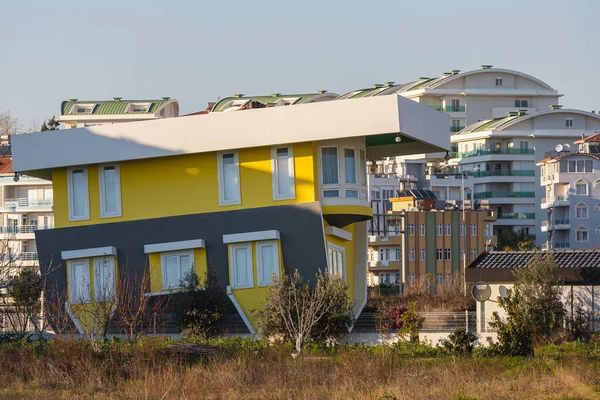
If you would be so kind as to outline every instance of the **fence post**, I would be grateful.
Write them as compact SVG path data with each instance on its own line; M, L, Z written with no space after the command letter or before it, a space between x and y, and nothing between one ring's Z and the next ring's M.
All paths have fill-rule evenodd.
M153 317L153 332L156 336L156 314L154 314Z
M469 314L468 310L465 310L465 317L466 331L469 332Z

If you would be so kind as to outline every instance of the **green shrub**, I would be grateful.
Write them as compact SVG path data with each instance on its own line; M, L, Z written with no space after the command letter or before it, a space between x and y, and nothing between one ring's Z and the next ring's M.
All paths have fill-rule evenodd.
M478 337L477 335L467 331L463 328L457 328L453 333L449 335L447 339L444 339L442 343L445 348L449 350L454 352L465 353L471 353L473 350L475 342Z
M407 310L401 313L398 321L402 324L398 330L398 334L400 338L404 338L408 336L410 341L419 341L419 330L422 328L424 319L417 311L415 302L410 302Z

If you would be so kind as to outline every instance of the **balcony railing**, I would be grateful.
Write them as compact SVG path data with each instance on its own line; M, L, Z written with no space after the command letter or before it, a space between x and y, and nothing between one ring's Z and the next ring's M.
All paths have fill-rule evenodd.
M450 131L454 133L459 132L465 128L464 126L451 126L450 129Z
M571 247L569 242L558 242L554 244L554 248L557 249L563 249Z
M465 106L455 106L449 105L451 106L446 106L446 107L442 109L442 111L449 112L465 112Z
M498 219L535 219L535 213L508 213L502 212L504 213L498 213Z
M53 204L53 199L40 199L18 198L8 198L4 200L4 207L51 207Z
M553 197L546 197L541 199L541 204L554 203L552 202L561 201L568 201L569 197L570 196L557 196Z
M37 261L38 259L38 253L36 252L23 252L19 253L10 255L8 254L4 254L0 255L4 261L10 261L12 258L12 261Z
M495 170L493 171L478 171L472 173L475 178L483 177L496 176L535 176L535 170Z
M535 192L525 192L521 191L513 192L491 191L484 192L476 193L475 192L474 199L478 199L501 198L535 198Z
M555 219L554 221L554 225L569 225L570 223L569 219Z
M24 225L20 226L4 226L0 227L0 234L27 234L32 233L36 230L40 230L51 229L54 227L52 226L43 226L41 227L37 225Z
M477 156L494 155L534 155L534 149L512 148L514 149L481 149L465 152L456 152L450 155L455 158L464 158Z

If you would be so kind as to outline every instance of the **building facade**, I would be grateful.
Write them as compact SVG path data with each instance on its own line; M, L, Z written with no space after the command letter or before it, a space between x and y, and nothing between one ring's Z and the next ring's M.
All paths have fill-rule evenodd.
M498 219L494 226L494 236L509 231L523 231L536 237L535 244L540 248L545 241L545 236L542 231L542 223L547 220L547 211L539 207L542 199L552 197L547 195L546 188L539 185L541 177L539 169L535 165L553 151L558 143L569 143L584 134L589 135L600 129L600 115L579 110L563 109L558 105L551 109L530 114L524 111L511 113L506 117L478 122L466 128L451 138L453 144L458 145L458 152L453 154L450 163L457 166L463 172L468 173L475 207L485 207L494 211ZM436 178L436 184L441 185L442 181ZM562 192L553 195L561 196Z
M87 127L97 125L148 120L175 117L179 116L179 105L177 100L165 96L161 99L147 100L125 100L116 96L113 100L104 100L96 101L72 99L62 102L60 113L58 120L66 129Z
M579 147L571 152L568 144L563 145L559 143L556 147L557 153L539 162L541 187L545 190L545 196L541 201L541 209L547 211L547 220L541 222L541 226L543 245L543 249L565 249L584 250L597 248L600 240L600 134L595 134L587 137L583 137L574 144Z
M240 112L220 113L115 126L109 125L95 127L91 136L86 128L47 132L13 137L14 170L41 178L51 178L54 186L56 229L35 232L42 272L54 266L49 275L50 285L66 292L66 304L80 332L90 328L77 316L92 300L101 301L122 276L150 274L149 296L166 296L181 288L181 278L193 271L201 278L208 271L214 272L251 333L257 332L254 311L260 307L273 274L278 275L298 270L306 279L312 279L320 269L344 278L349 287L349 294L357 316L366 302L367 221L373 216L367 193L366 160L418 152L440 151L450 144L440 133L446 129L448 117L400 97L390 96L349 102L321 102L300 107L271 107ZM58 144L68 142L76 153Z

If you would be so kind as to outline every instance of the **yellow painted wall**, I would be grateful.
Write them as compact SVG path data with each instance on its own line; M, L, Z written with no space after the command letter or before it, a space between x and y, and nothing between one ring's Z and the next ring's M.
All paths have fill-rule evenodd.
M217 153L205 153L120 162L120 172L122 207L122 217L112 218L100 218L100 208L98 174L97 165L88 166L88 181L90 200L90 220L69 222L68 215L67 168L53 170L54 207L55 227L76 226L136 220L169 216L222 211L317 201L318 185L316 178L316 156L314 143L294 143L293 148L296 199L273 201L271 153L271 147L239 149L241 205L219 206Z
M149 253L149 262L150 280L151 292L175 291L178 289L163 290L162 284L161 253ZM204 283L207 271L207 262L206 249L201 248L193 250L194 254L194 270L199 279L201 285L205 284Z
M254 287L250 288L236 289L232 289L232 293L248 319L254 328L257 329L256 320L256 316L255 312L259 310L263 303L266 297L268 286L259 287L258 273L256 259L256 242L252 242L252 257L253 273ZM279 269L280 278L285 272L283 262L283 258L280 241L278 239ZM230 245L228 245L228 265L231 265L230 250ZM231 275L228 271L230 280L229 285L233 284Z
M355 223L340 228L352 234L352 241L347 241L335 236L325 235L326 241L333 244L344 248L346 260L346 282L349 286L348 295L353 303L354 301L354 290L355 258L356 235L355 234ZM329 224L324 220L324 226L328 228ZM366 242L362 241L360 244L364 246Z

